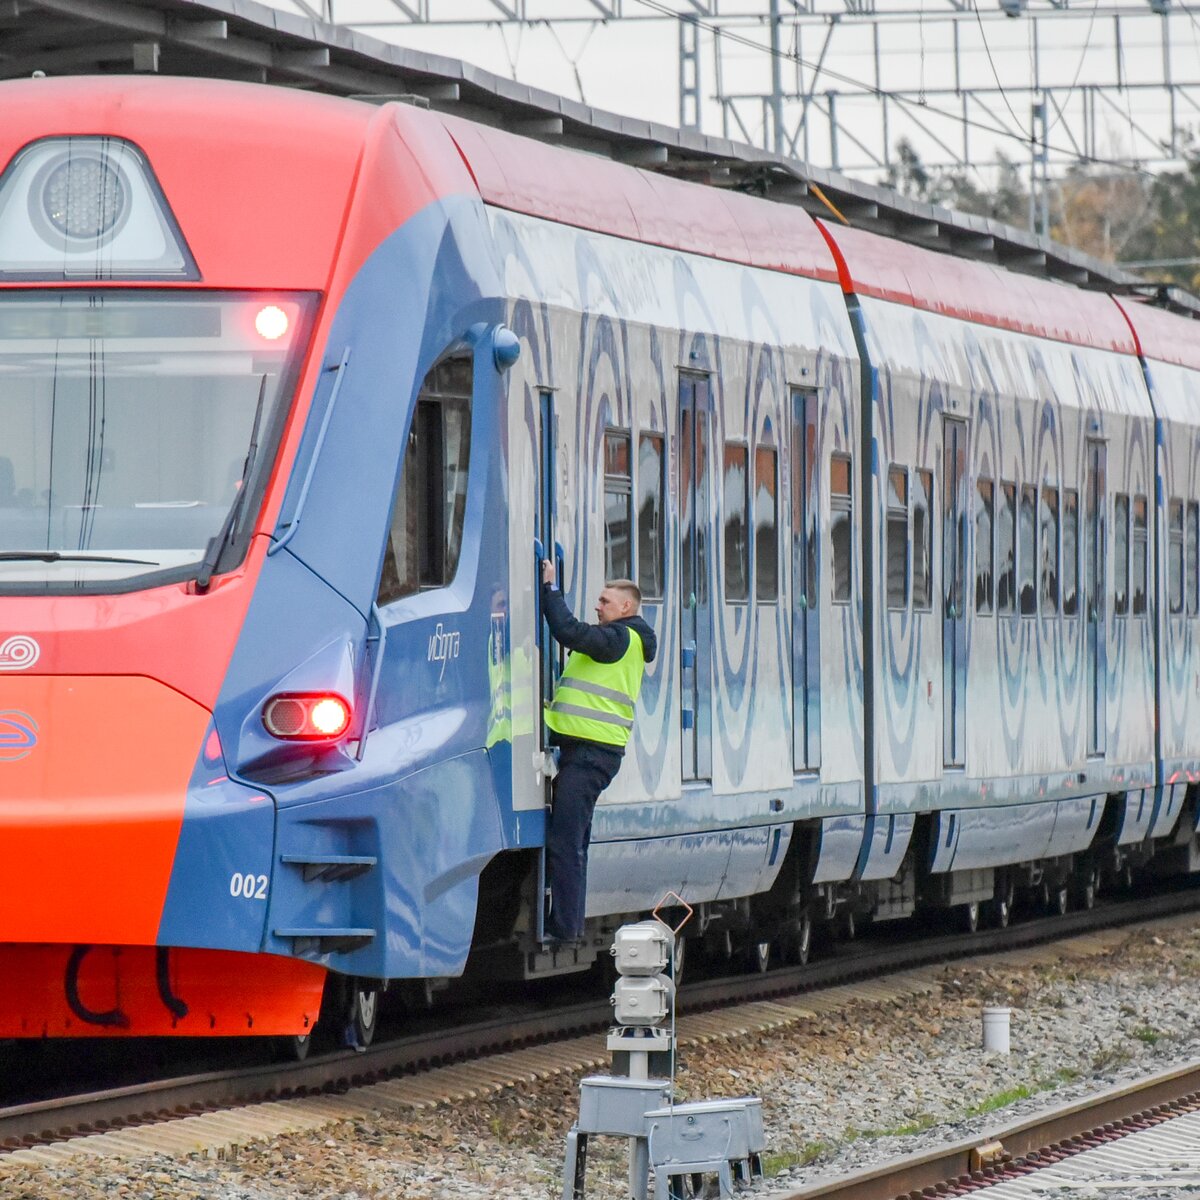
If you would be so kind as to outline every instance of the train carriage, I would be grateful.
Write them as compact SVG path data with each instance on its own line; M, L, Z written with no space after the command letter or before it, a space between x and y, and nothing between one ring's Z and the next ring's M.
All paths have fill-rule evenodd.
M457 121L450 124L486 203L522 354L511 375L508 421L510 590L513 624L531 640L537 625L530 545L569 545L563 588L572 607L583 610L609 577L633 577L644 590L647 617L663 635L663 652L648 673L628 764L604 798L594 823L587 912L597 917L647 910L669 890L697 903L747 897L769 889L786 856L796 821L813 831L862 821L861 610L850 523L859 503L857 481L846 475L844 523L830 522L827 463L853 457L860 436L853 338L828 250L811 220L799 213L768 229L755 202L585 159L558 189L532 189L533 180L562 178L557 151ZM541 801L536 706L553 684L526 647L526 745L514 741L513 802ZM824 870L828 878L849 878L857 850L852 836L830 834ZM705 255L680 229L703 229ZM823 587L822 572L842 573L839 588Z
M1141 822L1142 835L1151 839L1166 838L1176 829L1181 835L1194 827L1194 788L1200 776L1195 747L1200 744L1200 712L1195 701L1200 692L1200 666L1195 639L1200 599L1200 484L1197 474L1197 456L1200 451L1200 361L1193 338L1178 318L1149 305L1118 300L1137 339L1156 416L1157 473L1154 536L1158 569L1152 592L1156 597L1157 692L1155 698L1158 717L1159 794L1152 818ZM1126 567L1118 555L1125 540L1118 528L1112 569L1123 577ZM1192 796L1192 823L1180 822L1180 811ZM1113 519L1123 519L1123 506Z
M688 934L763 965L776 945L804 959L814 924L960 907L1006 920L1016 885L1057 900L1138 864L1195 870L1197 524L1194 470L1198 368L1183 317L924 250L758 198L670 178L426 111L206 81L112 78L6 82L0 152L0 850L9 884L0 901L1 1036L309 1034L322 1010L355 1041L370 1038L379 988L400 980L421 996L464 970L529 978L587 967L616 923L674 891L698 910ZM548 760L540 714L561 665L538 614L537 563L557 558L567 599L578 612L614 574L638 579L663 650L647 678L628 762L595 817L585 945L550 950L539 937Z
M1121 808L1152 812L1154 772L1152 579L1155 549L1146 525L1153 472L1154 419L1130 328L1111 298L894 243L868 232L833 229L862 334L863 356L872 366L873 522L865 561L872 563L874 760L870 767L876 840L865 848L859 878L891 880L911 844L939 885L935 892L975 921L981 900L1003 915L1011 904L1014 864L1045 864L1057 893L1071 875L1067 857L1091 847L1105 814L1107 795L1122 795ZM1133 586L1114 577L1115 599L1108 601L1109 532L1100 498L1111 490L1133 533L1125 535ZM913 882L894 903L910 912L917 892Z

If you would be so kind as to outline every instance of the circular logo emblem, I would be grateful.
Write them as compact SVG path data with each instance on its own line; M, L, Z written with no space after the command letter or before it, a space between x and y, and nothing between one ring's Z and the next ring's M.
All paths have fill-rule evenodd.
M26 713L16 710L0 710L0 763L16 761L26 757L38 743L38 727L36 721Z
M25 635L14 635L0 642L0 670L20 670L29 668L37 662L40 656L40 645L32 638Z

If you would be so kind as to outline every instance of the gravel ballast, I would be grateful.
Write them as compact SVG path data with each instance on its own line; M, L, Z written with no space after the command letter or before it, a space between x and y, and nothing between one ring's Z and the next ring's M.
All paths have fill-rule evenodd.
M801 1020L781 1031L689 1048L681 1054L677 1083L681 1099L751 1094L762 1096L767 1129L769 1177L760 1196L946 1143L1200 1056L1194 1013L1200 1009L1200 928L1180 927L1131 931L1110 953L1019 967L981 960L944 969L938 991L914 1003L854 1002L837 1015ZM0 1198L162 1200L403 1197L407 1200L559 1200L564 1138L578 1110L578 1076L564 1076L506 1091L491 1099L411 1114L341 1122L314 1133L245 1146L224 1161L201 1156L67 1164L0 1172ZM625 1197L626 1145L616 1139L592 1139L587 1179L589 1198ZM1011 1006L1011 1054L983 1054L981 1013L985 1004Z

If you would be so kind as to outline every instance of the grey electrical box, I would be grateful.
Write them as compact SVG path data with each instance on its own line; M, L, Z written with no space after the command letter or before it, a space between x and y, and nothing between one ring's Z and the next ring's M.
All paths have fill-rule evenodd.
M612 949L617 972L624 976L642 976L655 975L666 970L670 963L673 934L669 928L657 920L650 920L623 926L617 931Z

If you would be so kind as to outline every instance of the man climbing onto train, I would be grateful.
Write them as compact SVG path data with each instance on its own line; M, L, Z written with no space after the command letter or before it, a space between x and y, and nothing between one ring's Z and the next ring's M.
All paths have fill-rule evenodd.
M553 638L572 652L544 716L552 744L559 749L559 769L553 785L553 803L547 831L547 880L551 897L546 929L548 942L574 942L583 935L588 846L595 803L618 772L629 737L646 664L654 660L657 644L655 633L640 615L641 593L636 583L625 578L607 582L595 606L599 624L590 624L574 618L557 587L553 563L542 562L542 609Z

